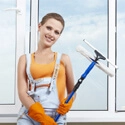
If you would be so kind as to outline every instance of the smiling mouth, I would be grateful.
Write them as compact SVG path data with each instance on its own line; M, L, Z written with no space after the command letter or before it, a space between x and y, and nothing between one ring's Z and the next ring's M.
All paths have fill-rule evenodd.
M54 40L55 39L47 36L45 36L45 37L48 42L50 42Z

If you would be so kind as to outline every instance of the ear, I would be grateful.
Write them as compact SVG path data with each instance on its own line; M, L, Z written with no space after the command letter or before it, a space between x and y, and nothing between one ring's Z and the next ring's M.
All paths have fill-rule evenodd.
M38 31L40 31L41 23L39 23L38 26Z

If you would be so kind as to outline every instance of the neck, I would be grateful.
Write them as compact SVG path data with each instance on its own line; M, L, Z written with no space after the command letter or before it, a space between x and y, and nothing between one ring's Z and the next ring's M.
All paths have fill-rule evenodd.
M41 45L39 41L38 46L38 48L36 52L45 53L51 53L52 52L51 47L48 46L48 47L44 45Z
M42 48L41 50L39 47L35 53L37 54L41 54L45 55L46 54L50 54L54 52L50 49L52 48Z

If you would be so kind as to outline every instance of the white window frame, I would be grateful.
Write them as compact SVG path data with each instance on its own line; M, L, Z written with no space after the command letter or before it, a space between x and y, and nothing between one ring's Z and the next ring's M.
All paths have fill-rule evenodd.
M69 113L67 115L67 122L91 122L125 122L125 112L116 112L115 109L115 105L116 101L115 96L115 77L108 77L109 84L108 85L108 111L69 111ZM108 30L109 36L108 40L109 44L108 43L109 51L109 58L111 62L115 63L115 53L116 43L115 45L116 40L115 38L116 28L115 24L116 18L115 12L116 2L115 0L108 0L109 2L109 16L108 20L109 22L109 26ZM17 0L17 7L20 7L22 11L23 14L22 15L18 15L17 13L17 50L21 50L19 51L17 51L17 60L18 60L19 55L23 54L24 52L25 45L23 41L24 41L25 35L25 33L23 29L25 29L25 21L24 23L25 17L25 0ZM20 107L20 102L18 98L17 92L17 88L16 86L16 90L15 95L16 93L15 105L8 106L0 106L0 111L2 112L0 115L4 117L0 117L0 122L5 123L16 123L16 116L18 111ZM31 51L35 51L37 47L37 41L36 43L38 36L37 30L38 20L38 0L30 0L32 1L32 5L31 24L31 47L30 45ZM114 71L115 74L115 69L109 63L109 67ZM17 64L17 62L16 61L16 66Z
M25 53L25 19L26 7L25 9L26 4L25 0L16 0L17 7L16 8L15 11L17 11L16 9L19 9L20 11L21 12L17 12L16 19L16 30L15 28L16 32L15 41L17 42L16 45L16 64L15 68L16 67L15 86L15 104L11 105L0 105L0 123L16 123L17 119L17 115L19 110L21 106L21 103L18 96L17 87L17 65L20 54L21 55ZM13 10L13 6L12 9L10 7L10 11L11 10Z

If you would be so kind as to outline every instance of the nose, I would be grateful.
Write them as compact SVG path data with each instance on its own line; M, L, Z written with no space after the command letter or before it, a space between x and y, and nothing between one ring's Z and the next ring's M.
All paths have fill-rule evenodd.
M50 36L54 37L54 31L52 30L49 32Z

